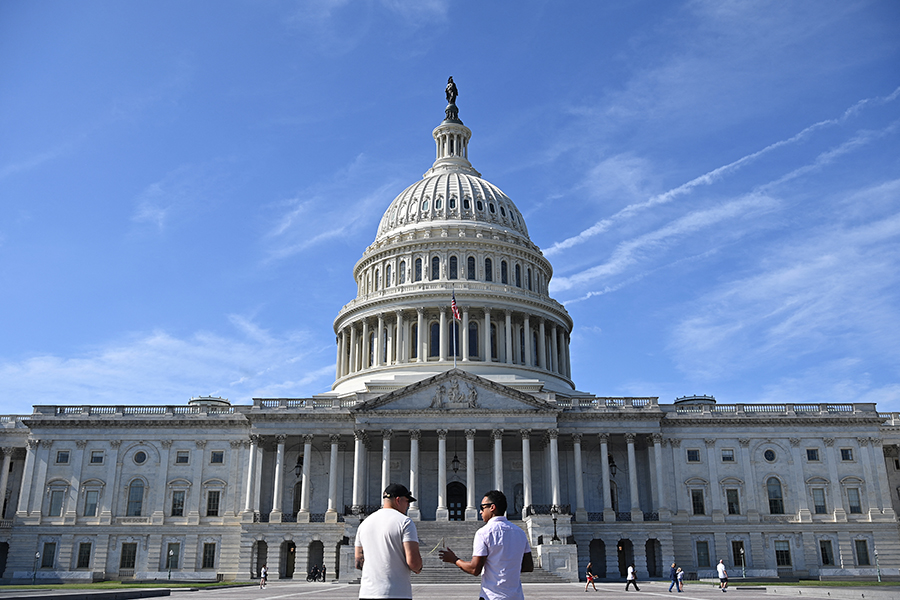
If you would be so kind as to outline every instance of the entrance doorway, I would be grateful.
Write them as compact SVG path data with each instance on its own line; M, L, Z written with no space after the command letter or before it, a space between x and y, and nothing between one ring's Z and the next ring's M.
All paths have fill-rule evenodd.
M464 521L465 517L466 497L466 486L460 482L452 482L447 485L447 493L449 516L449 521Z
M618 563L620 576L624 578L627 574L627 567L634 564L634 558L633 545L631 541L627 539L620 539L617 545Z
M313 567L318 567L320 572L324 564L324 544L320 541L312 541L308 547L307 572L308 573L312 571Z
M659 541L655 539L649 539L645 545L648 573L650 577L661 577L663 572L661 545Z
M293 577L295 569L296 547L294 541L284 541L281 546L281 568L281 578L287 578L289 579Z
M600 539L593 539L590 544L589 549L589 561L591 564L592 572L595 577L605 579L607 575L606 572L606 554L605 543Z
M257 541L255 544L256 561L255 562L255 572L251 573L251 578L260 578L262 567L267 565L267 553L268 555L267 543L263 541Z

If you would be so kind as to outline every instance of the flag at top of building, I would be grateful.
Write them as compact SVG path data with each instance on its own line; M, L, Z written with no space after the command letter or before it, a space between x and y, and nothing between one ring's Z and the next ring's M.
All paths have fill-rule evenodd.
M460 314L455 298L455 290L452 294L451 309L454 320L461 320Z

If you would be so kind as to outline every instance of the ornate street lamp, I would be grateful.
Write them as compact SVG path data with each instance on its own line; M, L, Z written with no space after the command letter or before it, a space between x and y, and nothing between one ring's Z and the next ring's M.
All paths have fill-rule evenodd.
M34 561L33 575L32 580L32 585L35 585L36 573L37 568L37 564L41 556L41 552L35 552Z
M454 456L451 462L451 468L454 473L458 473L460 466L460 461L458 457L456 445L456 435L454 435Z
M168 553L168 579L171 580L172 565L174 554L174 550L170 549Z
M744 550L743 545L740 549L741 564L742 570L742 578L746 578L745 567L745 561Z
M552 536L551 542L559 542L561 541L557 533L557 528L558 508L555 504L551 508L551 515L553 522L554 529L553 534L553 538Z
M301 476L303 467L303 456L298 456L298 458L294 468L295 476L299 478Z
M608 461L610 474L613 478L617 475L618 468L615 462L612 454L610 453L608 456Z

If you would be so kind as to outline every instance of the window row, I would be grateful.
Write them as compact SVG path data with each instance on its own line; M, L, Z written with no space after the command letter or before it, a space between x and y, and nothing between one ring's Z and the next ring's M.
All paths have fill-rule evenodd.
M403 224L406 220L415 221L418 215L428 213L432 210L437 211L443 211L445 206L443 197L439 196L432 201L427 197L421 200L415 199L401 203L398 207L392 208L389 220L393 223L399 215L399 222ZM517 215L517 211L511 207L508 210L504 203L491 200L486 201L478 197L473 201L468 197L464 197L461 203L462 210L471 212L474 208L475 213L486 213L493 216L498 216L518 226L520 217ZM445 205L449 211L457 211L460 204L455 196L451 196Z
M185 465L190 464L191 450L176 450L172 458L172 464L179 465ZM89 457L89 464L94 465L101 465L105 463L106 450L91 450ZM222 465L225 461L225 450L211 450L209 456L209 464L214 465ZM137 450L131 454L131 459L135 464L140 465L146 464L149 458L148 453L142 450ZM71 450L58 450L56 454L56 464L61 465L69 464L71 456Z
M766 482L765 487L768 513L772 515L780 515L785 514L785 502L783 488L780 480L775 477L770 477ZM809 487L809 497L814 514L829 514L829 508L826 499L826 487ZM692 514L697 515L707 515L705 487L694 486L689 488ZM846 506L850 514L863 514L863 506L859 487L843 487ZM741 515L740 487L731 488L724 488L726 512L730 515Z
M149 497L147 487L142 479L133 479L126 489L125 516L130 517L137 517L146 516L145 500ZM45 516L52 517L59 517L64 514L68 489L64 486L51 484L45 509ZM86 488L83 492L83 502L81 508L81 517L98 517L101 497L101 487L97 486ZM211 517L222 516L224 492L224 484L221 489L211 489L205 490L205 517ZM188 493L188 489L173 489L169 497L169 516L176 517L185 517L185 503Z
M773 548L776 567L785 568L793 566L791 549L789 540L773 540ZM836 541L828 539L820 539L818 544L819 556L819 565L824 566L836 566L835 549ZM869 539L853 539L853 548L855 556L856 566L872 566L872 561L869 549ZM733 568L741 568L748 567L749 551L745 550L744 541L738 540L731 540L731 559ZM710 551L710 542L706 540L696 540L695 546L696 563L698 567L713 567Z
M466 257L464 262L457 256L451 254L445 266L439 256L432 256L430 260L416 257L409 266L406 260L400 260L395 276L392 263L374 267L360 275L358 294L363 295L396 285L401 285L424 281L451 280L463 280L493 282L498 282L504 285L511 285L531 291L545 291L544 279L539 271L533 273L532 268L521 264L500 260L498 268L493 258L485 258L481 262L473 256Z
M53 569L57 568L59 544L55 541L45 541L41 546L41 551L37 553L36 560L40 559L40 569ZM92 569L92 562L94 546L92 542L79 542L76 547L74 570ZM173 542L166 545L161 570L182 568L181 542ZM134 542L126 542L121 545L119 557L119 569L134 569L137 561L138 549L138 544ZM202 548L200 569L216 569L217 548L218 544L214 542L204 542Z
M702 463L702 456L700 448L686 448L686 461L689 463ZM735 463L735 449L731 448L722 448L720 451L721 462L726 463ZM806 457L808 462L821 462L819 448L806 448ZM853 448L840 448L839 451L842 462L854 462L854 455ZM763 458L768 462L775 462L779 456L773 448L766 448L763 453Z

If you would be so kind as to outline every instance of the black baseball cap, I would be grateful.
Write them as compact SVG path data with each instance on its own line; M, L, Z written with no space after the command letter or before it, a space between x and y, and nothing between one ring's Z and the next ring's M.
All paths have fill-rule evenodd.
M395 498L406 497L410 502L414 502L417 500L411 494L407 487L401 484L394 483L387 486L383 493L383 498Z

